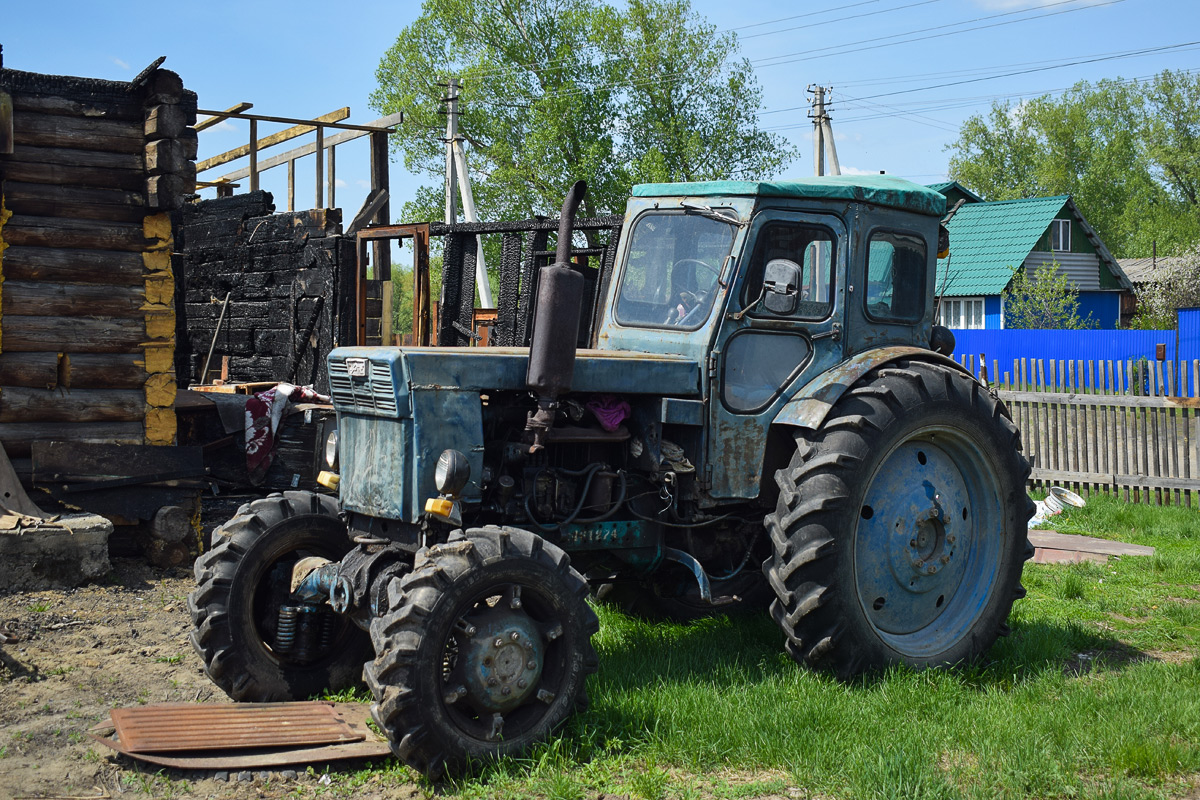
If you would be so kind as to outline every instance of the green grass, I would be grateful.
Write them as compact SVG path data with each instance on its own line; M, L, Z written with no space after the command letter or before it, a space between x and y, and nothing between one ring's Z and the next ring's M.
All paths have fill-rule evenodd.
M650 800L681 797L817 796L849 800L881 798L1139 798L1188 796L1200 783L1200 513L1184 509L1136 507L1097 497L1085 509L1055 518L1055 529L1154 546L1155 556L1114 559L1107 564L1026 565L1024 581L1029 593L1009 618L1013 633L997 642L983 663L969 668L919 672L898 668L847 683L796 666L782 650L781 635L765 615L739 619L711 619L687 625L648 624L601 606L601 631L595 638L601 671L589 681L590 708L570 721L562 734L522 759L507 759L473 776L435 788L447 796L577 799L610 792Z

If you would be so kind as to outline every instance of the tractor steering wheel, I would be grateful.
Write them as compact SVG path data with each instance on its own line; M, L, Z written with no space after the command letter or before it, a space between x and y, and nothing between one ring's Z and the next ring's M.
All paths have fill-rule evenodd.
M663 324L679 326L691 323L695 318L694 314L697 308L703 307L710 293L703 291L692 292L686 291L681 291L670 298L674 302ZM714 284L720 279L720 271L708 263L699 259L689 258L677 260L672 266L672 276L681 265L694 264L699 266L714 276Z

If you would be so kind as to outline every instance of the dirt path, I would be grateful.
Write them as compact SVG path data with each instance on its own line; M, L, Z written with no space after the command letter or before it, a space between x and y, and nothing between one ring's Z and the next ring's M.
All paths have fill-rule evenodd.
M206 679L186 638L190 628L185 599L193 584L189 570L158 571L140 562L116 559L107 583L71 590L22 593L0 592L0 624L19 637L20 642L0 645L0 798L120 796L250 798L301 797L329 793L368 797L412 797L423 792L392 773L375 778L361 772L361 763L328 775L275 771L227 777L209 772L158 771L95 746L83 733L95 723L108 718L109 708L163 702L222 700L225 696Z

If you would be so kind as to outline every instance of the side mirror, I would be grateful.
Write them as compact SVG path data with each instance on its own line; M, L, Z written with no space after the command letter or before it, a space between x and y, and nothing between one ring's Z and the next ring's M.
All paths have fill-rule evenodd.
M764 306L772 313L786 315L794 313L799 302L799 288L802 274L800 266L794 262L786 259L773 259L766 264L764 275Z

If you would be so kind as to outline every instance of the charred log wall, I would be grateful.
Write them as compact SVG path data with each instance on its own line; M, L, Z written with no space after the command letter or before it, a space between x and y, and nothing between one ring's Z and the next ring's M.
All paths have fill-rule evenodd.
M23 473L34 442L52 440L136 444L172 444L176 434L175 418L173 233L169 214L195 189L196 97L173 71L150 69L130 83L45 75L0 68L0 107L11 107L11 116L0 121L0 288L0 441Z
M180 267L179 305L183 309L177 370L192 382L198 381L211 345L210 380L227 357L229 382L282 381L315 386L318 391L328 391L324 359L342 338L338 332L340 302L351 301L355 260L354 240L342 237L339 209L323 209L275 214L271 193L261 191L192 204L180 211L179 239ZM222 322L221 316L226 294L230 299Z

